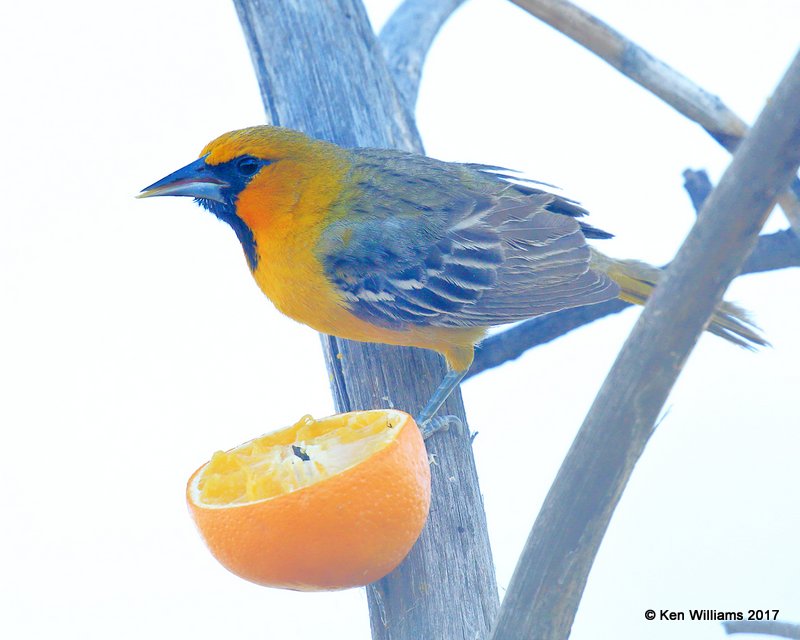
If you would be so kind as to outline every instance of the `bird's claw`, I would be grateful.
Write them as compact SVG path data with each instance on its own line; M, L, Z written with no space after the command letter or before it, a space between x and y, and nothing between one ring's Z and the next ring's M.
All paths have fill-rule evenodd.
M456 415L446 415L444 416L436 416L425 421L420 424L420 430L424 439L427 439L439 431L446 431L452 428L460 434L463 430L463 423Z

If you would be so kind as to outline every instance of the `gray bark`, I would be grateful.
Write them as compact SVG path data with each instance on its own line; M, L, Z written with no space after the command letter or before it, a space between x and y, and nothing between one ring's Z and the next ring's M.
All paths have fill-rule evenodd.
M417 99L424 61L432 43L438 32L451 15L465 0L405 0L387 22L381 31L379 38L387 63L396 85L409 109L413 109Z
M392 147L419 152L423 151L413 120L389 73L360 1L356 0L234 0L254 64L268 120L344 146ZM432 466L432 506L428 523L410 555L396 571L367 589L373 638L390 640L470 640L487 637L499 604L484 512L468 433L450 432L435 435L427 444L436 461ZM337 411L390 406L417 413L445 373L442 357L427 351L352 342L324 335L322 340ZM466 421L459 393L453 395L444 409Z
M493 635L493 639L567 639L589 572L616 505L653 430L657 418L672 387L714 308L756 244L758 233L779 193L789 185L800 163L800 58L798 54L750 133L742 141L729 167L701 210L696 223L643 312L611 370L558 473L531 532L504 599Z

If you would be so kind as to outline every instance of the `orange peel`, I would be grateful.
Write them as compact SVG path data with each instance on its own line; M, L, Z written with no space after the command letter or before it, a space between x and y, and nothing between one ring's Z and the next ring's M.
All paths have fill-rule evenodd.
M257 438L226 452L218 452L192 475L187 486L187 503L203 539L217 560L236 575L262 585L300 590L327 590L361 586L379 579L398 566L420 535L430 507L430 470L423 439L412 417L400 411L385 409L336 415L316 420L307 415L291 426Z

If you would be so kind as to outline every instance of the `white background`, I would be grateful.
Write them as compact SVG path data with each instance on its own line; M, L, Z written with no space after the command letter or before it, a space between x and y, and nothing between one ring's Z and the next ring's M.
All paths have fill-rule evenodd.
M9 638L369 638L364 590L317 594L270 590L244 582L223 570L204 548L185 510L185 480L210 454L310 413L325 416L332 408L317 335L279 315L253 284L233 232L187 199L133 200L139 189L194 159L204 144L221 132L264 121L255 79L232 3L141 0L135 3L5 3L0 11L2 208L0 212L0 637ZM798 269L740 278L728 295L752 310L774 347L752 355L709 335L701 340L669 401L669 411L633 475L594 565L572 638L722 638L718 623L645 622L646 608L780 609L782 619L800 622L800 538ZM684 167L707 168L716 182L730 158L707 134L591 55L510 4L497 0L472 0L451 19L430 53L418 106L419 125L430 156L511 166L564 188L593 211L592 223L618 235L601 246L612 255L667 262L695 218L681 182ZM464 393L472 428L502 596L543 496L599 385L638 314L631 310L591 325L465 384ZM718 96L751 123L797 49L800 8L796 0L680 0L657 2L583 0L582 5ZM374 24L381 25L397 2L376 0L366 3ZM786 226L778 213L768 228Z

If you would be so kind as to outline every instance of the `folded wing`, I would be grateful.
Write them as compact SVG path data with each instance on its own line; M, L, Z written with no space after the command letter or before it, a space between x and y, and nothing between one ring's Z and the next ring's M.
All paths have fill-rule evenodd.
M345 195L339 205L350 212L329 226L318 248L328 276L336 286L353 314L371 323L400 330L410 325L452 327L490 326L508 323L570 307L596 303L616 297L619 288L604 274L589 269L590 252L583 229L593 229L573 218L586 212L571 202L541 190L509 183L505 176L492 174L471 166L436 161L384 150L357 150L361 156L352 192Z

